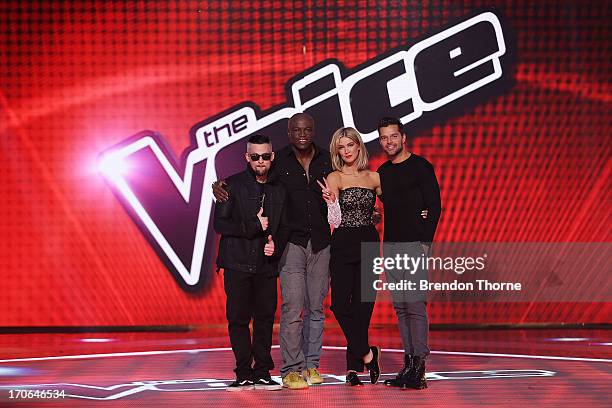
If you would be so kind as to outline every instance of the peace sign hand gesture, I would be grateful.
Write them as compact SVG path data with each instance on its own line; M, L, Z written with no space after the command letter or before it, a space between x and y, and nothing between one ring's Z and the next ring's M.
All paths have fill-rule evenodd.
M323 178L324 184L323 184L318 180L316 180L322 190L322 197L326 202L327 204L331 204L336 201L336 197L335 195L330 189L326 178Z

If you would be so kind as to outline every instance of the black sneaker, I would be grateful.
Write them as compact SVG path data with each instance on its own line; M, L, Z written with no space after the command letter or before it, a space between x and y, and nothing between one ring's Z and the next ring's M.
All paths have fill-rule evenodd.
M235 381L226 388L226 391L232 392L237 391L253 390L254 389L254 385L253 381L247 379L241 380L238 379Z
M269 377L263 377L265 378L260 378L255 381L254 382L254 388L257 390L263 390L272 391L281 390L282 386L280 384L273 380Z
M349 386L363 386L363 384L359 378L356 372L352 371L347 374L345 384Z

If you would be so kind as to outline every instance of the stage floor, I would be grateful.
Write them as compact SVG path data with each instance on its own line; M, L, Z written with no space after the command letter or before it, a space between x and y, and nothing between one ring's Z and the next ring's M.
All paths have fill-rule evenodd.
M122 407L145 406L189 407L286 406L290 404L305 406L359 407L364 406L472 407L477 405L507 407L610 406L612 375L612 341L609 330L573 330L431 331L432 354L427 365L428 389L420 391L390 389L381 384L350 387L344 386L345 362L342 336L337 327L326 328L321 368L326 383L300 391L248 391L228 394L224 389L233 379L233 355L228 346L225 328L213 327L185 333L21 334L0 335L0 406L15 407ZM371 342L382 346L382 380L393 376L401 366L403 354L394 329L374 327ZM64 398L9 398L37 390L64 390ZM277 368L272 374L277 376L281 353L275 345L273 355Z

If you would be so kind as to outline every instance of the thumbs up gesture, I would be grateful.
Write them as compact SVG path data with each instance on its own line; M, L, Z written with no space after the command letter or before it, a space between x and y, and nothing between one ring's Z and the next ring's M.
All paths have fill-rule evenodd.
M257 214L257 216L260 222L263 231L267 230L268 226L268 217L263 216L263 208L262 206Z
M267 256L272 256L274 253L275 247L274 242L271 235L268 235L267 241L264 247L264 254Z

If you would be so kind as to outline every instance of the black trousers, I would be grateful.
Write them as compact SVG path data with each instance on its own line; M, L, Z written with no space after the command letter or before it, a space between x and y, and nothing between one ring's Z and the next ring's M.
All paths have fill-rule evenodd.
M369 292L366 299L374 300L376 295L371 283L370 274L362 278L361 269L361 242L379 242L379 235L373 226L367 227L356 227L336 228L332 236L330 267L332 296L331 301L331 308L347 340L347 351L346 355L347 369L363 373L364 367L363 358L369 351L368 330L374 307L374 301L362 301L362 290L364 295Z
M275 367L271 356L272 334L275 313L277 305L277 278L266 276L262 274L250 274L234 270L226 270L224 274L224 286L227 298L226 305L226 314L230 341L236 361L235 373L238 379L257 379L269 376L269 372ZM253 319L253 332L252 339L249 327L250 320Z

